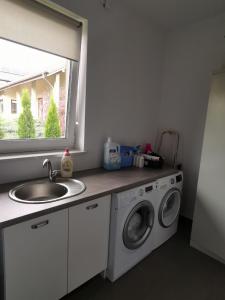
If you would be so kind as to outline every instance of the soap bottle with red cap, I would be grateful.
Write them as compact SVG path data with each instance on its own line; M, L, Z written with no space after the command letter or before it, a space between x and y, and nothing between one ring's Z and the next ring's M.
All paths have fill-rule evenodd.
M72 177L73 169L73 163L72 158L71 156L68 148L66 148L62 157L61 164L61 176L67 178L68 178Z

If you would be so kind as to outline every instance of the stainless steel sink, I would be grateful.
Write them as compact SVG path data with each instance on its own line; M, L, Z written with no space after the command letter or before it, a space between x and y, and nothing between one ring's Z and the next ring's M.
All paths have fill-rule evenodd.
M85 185L81 181L73 179L57 178L55 182L51 182L47 179L39 180L25 183L16 187L9 191L9 197L14 200L19 202L28 203L46 203L60 200L77 195L81 193L85 190Z

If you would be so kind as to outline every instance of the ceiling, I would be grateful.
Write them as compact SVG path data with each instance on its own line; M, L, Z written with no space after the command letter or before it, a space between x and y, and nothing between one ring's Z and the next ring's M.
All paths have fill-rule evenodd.
M122 0L127 7L132 7L136 11L143 15L148 17L153 23L160 26L166 30L172 30L180 26L186 25L203 19L205 18L209 18L222 13L225 12L225 0Z

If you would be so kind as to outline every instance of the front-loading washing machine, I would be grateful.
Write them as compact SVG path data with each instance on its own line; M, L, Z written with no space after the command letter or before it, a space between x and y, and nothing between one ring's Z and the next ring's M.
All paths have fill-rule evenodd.
M109 250L108 265L106 275L111 281L114 281L130 269L150 253L154 248L154 229L153 231L155 217L156 201L156 184L154 182L136 188L115 194L113 194L112 199L111 214L110 235Z
M157 207L156 209L157 213L155 221L155 249L161 245L165 242L176 233L178 224L178 220L180 211L181 203L181 197L183 182L183 174L181 170L173 175L162 178L156 181L157 199Z

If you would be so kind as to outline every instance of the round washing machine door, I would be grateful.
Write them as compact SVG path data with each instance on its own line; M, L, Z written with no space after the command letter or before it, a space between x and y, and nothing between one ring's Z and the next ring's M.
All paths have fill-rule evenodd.
M125 246L129 249L136 249L143 245L149 236L152 230L154 222L154 209L151 203L147 201L141 201L133 208L126 219L123 231L123 241Z
M181 194L179 190L174 188L168 191L163 198L159 209L159 222L163 227L167 228L171 226L176 220L179 214L181 202Z

